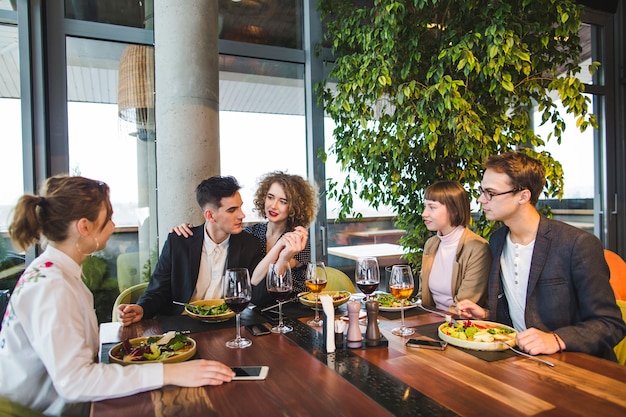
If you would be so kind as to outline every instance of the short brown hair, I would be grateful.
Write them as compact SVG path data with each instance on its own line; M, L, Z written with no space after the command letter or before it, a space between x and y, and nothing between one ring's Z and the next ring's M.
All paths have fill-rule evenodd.
M9 227L9 233L12 239L21 249L25 249L40 241L42 236L50 241L59 242L67 240L69 224L73 221L85 218L95 223L104 204L107 211L107 216L102 226L103 228L112 217L112 208L109 197L109 187L105 183L78 176L59 175L48 178L38 196L27 194L21 196L14 210L13 219Z
M318 206L318 194L316 186L298 175L292 175L279 171L275 171L266 174L260 178L257 190L254 197L254 209L261 217L266 218L265 209L265 200L270 187L275 183L279 184L283 189L286 195L288 202L288 218L287 225L288 229L292 229L297 226L301 226L306 228L314 221L317 214Z
M470 219L470 209L469 194L458 181L442 181L429 185L424 192L424 199L438 202L446 206L449 215L449 219L452 226L468 226Z
M531 192L531 204L536 205L537 202L545 185L545 169L540 161L524 153L519 152L508 152L492 156L488 158L484 165L487 169L491 169L497 172L506 174L510 179L511 184L517 192L527 189Z

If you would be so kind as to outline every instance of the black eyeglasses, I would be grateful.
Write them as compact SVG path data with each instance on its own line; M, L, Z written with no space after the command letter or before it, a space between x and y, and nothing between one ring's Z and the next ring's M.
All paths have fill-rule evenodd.
M480 195L484 196L487 201L491 201L493 197L498 196L504 195L517 192L517 191L521 191L516 188L513 189L505 192L495 193L491 191L483 190L482 186L478 186L478 191L482 194Z

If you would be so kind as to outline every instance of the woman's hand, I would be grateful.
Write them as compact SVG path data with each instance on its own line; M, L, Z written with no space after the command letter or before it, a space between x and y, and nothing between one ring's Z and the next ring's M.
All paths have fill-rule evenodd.
M127 326L133 323L137 322L141 320L144 312L142 307L136 304L120 304L117 310L118 319L122 324L122 326Z
M225 382L230 382L235 375L234 371L229 367L220 362L210 360L200 359L185 362L170 364L165 364L163 368L164 385L174 385L182 387L198 387L208 385L220 385Z
M456 310L457 314L463 318L472 319L485 319L487 315L486 310L479 306L475 303L471 301L466 299L459 302L456 306Z
M184 224L184 223L177 226L176 226L170 230L170 233L175 233L179 236L182 236L186 238L187 238L194 235L191 229L193 226L194 228L193 224Z

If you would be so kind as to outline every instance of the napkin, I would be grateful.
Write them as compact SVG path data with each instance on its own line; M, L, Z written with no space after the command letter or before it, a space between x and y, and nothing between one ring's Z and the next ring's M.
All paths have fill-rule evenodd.
M335 352L335 332L334 307L332 297L326 294L324 294L319 297L322 307L324 315L323 326L323 333L325 340L326 349L327 353L331 353Z

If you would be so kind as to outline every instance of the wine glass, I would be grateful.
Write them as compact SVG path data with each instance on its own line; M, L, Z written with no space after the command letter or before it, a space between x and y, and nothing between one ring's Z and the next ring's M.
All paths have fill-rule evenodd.
M283 323L282 308L282 304L290 295L293 288L291 269L288 262L284 261L279 261L270 265L266 279L266 284L268 292L278 301L279 317L279 325L272 327L271 331L275 333L284 333L291 332L293 328Z
M244 348L248 347L252 344L251 340L241 337L240 322L240 313L247 307L251 300L252 288L249 273L246 268L235 268L226 270L224 278L224 299L226 304L232 311L236 313L236 330L237 328L236 338L228 341L225 345L230 348Z
M360 257L356 262L356 283L358 287L365 295L365 301L369 300L371 295L377 288L380 282L380 272L377 258L373 257Z
M319 316L319 293L327 286L327 275L325 266L323 262L316 262L314 263L309 263L307 267L306 286L313 294L314 292L316 297L315 310L315 318L306 323L312 326L322 326L322 321Z
M401 301L401 326L391 330L393 334L401 336L408 336L415 333L414 329L406 327L404 321L404 301L410 297L414 289L414 280L410 266L406 265L394 265L392 268L389 284L390 290L393 296Z

